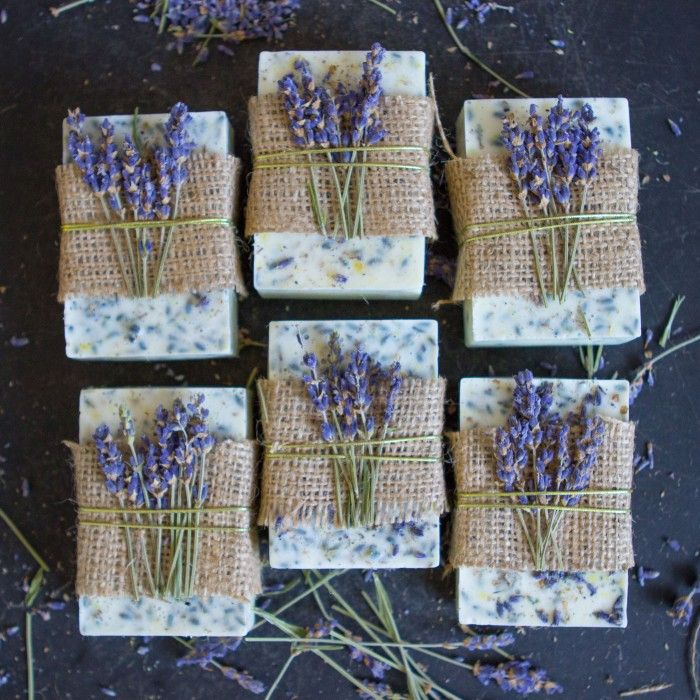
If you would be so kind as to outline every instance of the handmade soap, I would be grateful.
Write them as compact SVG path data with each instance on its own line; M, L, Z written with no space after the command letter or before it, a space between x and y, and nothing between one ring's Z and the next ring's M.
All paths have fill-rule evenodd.
M243 636L253 625L253 603L225 596L213 596L203 599L196 596L186 601L170 601L144 596L136 603L131 597L83 596L79 597L79 622L81 634L91 636L129 636L136 635L159 636L177 635L188 636ZM119 422L119 406L131 409L137 434L151 431L154 410L160 405L169 406L178 398L186 402L195 394L205 394L205 405L209 410L209 429L217 440L229 439L242 440L253 434L249 393L243 388L196 388L156 388L88 389L82 391L80 397L79 439L81 445L89 444L98 425L105 423L115 432Z
M584 627L625 627L627 623L627 605L628 575L626 571L611 572L591 571L569 572L535 572L469 567L459 567L457 574L457 602L459 623L471 625L555 626ZM460 385L460 429L494 428L504 425L512 399L513 380L497 378L463 378ZM594 387L599 388L602 401L595 411L603 417L629 421L629 383L622 380L553 380L554 399L553 410L563 415L577 408Z
M465 344L471 347L582 345L591 344L616 344L626 342L639 336L641 331L640 292L635 286L605 289L570 290L563 302L550 302L547 306L516 296L501 295L473 297L464 301ZM530 104L536 104L541 115L556 102L556 98L490 99L467 100L457 122L458 155L465 156L481 153L505 153L500 140L504 112L513 111L520 124L526 119ZM565 107L573 108L587 102L591 105L597 118L593 124L599 128L603 148L614 147L631 148L631 139L628 101L623 98L582 98L564 100Z
M439 536L439 516L414 521L367 528L307 527L287 525L282 518L270 530L270 565L275 568L331 569L336 568L429 568L438 566L440 557ZM395 320L391 321L332 321L274 322L270 324L268 366L268 379L298 379L304 372L302 362L303 352L312 351L323 357L330 332L337 331L344 348L353 348L358 341L364 344L365 350L386 368L397 359L406 375L421 378L436 378L438 374L438 339L436 322L423 320ZM297 336L303 340L304 350L300 347Z
M354 298L415 299L420 296L424 281L425 239L406 230L405 235L386 237L369 236L338 241L320 234L290 233L269 233L262 231L254 235L254 286L261 296L277 298ZM278 93L278 81L294 70L294 62L302 57L308 61L315 76L323 76L333 70L332 82L340 81L351 85L357 83L366 51L285 51L281 52L261 52L259 62L258 96ZM426 92L425 54L420 51L388 52L381 66L385 95L425 96Z
M163 294L156 297L104 297L70 296L66 298L64 309L66 352L69 358L96 360L183 360L236 355L238 346L237 317L237 295L233 289ZM224 155L232 153L233 135L229 120L223 111L192 113L192 122L187 129L197 144L195 151ZM143 114L134 119L132 115L108 116L115 127L115 141L119 143L135 129L144 145L159 143L168 114ZM105 117L87 117L86 132L97 140L99 124ZM63 163L68 165L72 161L67 150L68 126L63 120Z

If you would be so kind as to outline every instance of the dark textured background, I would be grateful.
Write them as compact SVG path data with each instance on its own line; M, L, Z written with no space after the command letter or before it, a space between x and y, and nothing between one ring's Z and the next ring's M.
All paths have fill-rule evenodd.
M258 41L236 47L233 60L215 50L206 65L192 68L193 53L178 57L150 27L132 24L128 3L100 1L53 20L46 10L50 0L0 0L9 17L0 28L0 347L0 502L51 564L50 589L72 584L75 545L71 474L61 440L77 436L78 393L82 387L185 383L242 385L254 367L265 370L264 350L246 348L239 359L167 364L74 362L65 358L61 308L55 301L59 221L52 176L60 155L60 122L67 108L79 104L87 114L162 111L181 98L194 110L226 109L237 131L236 152L247 157L245 99L255 91L258 51L269 47ZM688 296L678 321L684 330L675 340L700 331L697 147L697 45L700 5L696 2L569 2L512 0L517 12L493 14L485 26L467 29L461 36L480 56L511 78L523 70L535 70L535 79L519 84L532 95L622 95L630 99L633 144L641 152L641 174L651 178L641 189L640 219L648 290L642 301L644 327L661 329L675 292ZM565 685L569 698L614 698L621 689L665 681L675 685L652 698L690 698L686 674L686 631L672 627L664 609L694 578L698 554L698 349L697 345L660 363L655 389L646 388L632 410L640 442L654 440L657 466L638 475L633 499L637 560L661 571L661 577L643 588L631 580L628 629L624 631L528 630L518 640L517 653L531 656ZM43 698L100 698L102 686L114 689L118 697L151 698L245 697L245 693L217 673L174 668L180 646L170 639L155 640L145 658L134 653L139 640L80 638L75 604L43 621L35 618L36 687ZM446 124L453 125L463 99L476 94L504 94L488 84L490 78L454 50L431 2L402 0L400 21L367 2L303 2L297 26L285 36L285 48L365 49L377 38L390 48L426 50ZM442 374L448 376L450 400L455 400L460 376L510 373L543 360L558 363L560 376L583 376L574 350L465 350L460 311L444 306L439 312ZM454 577L438 571L384 573L406 638L436 641L455 637ZM253 295L241 307L240 323L256 340L265 340L267 323L272 319L350 317L432 317L431 304L449 293L440 281L430 280L419 303L274 302ZM35 567L11 534L0 525L0 629L23 621L21 579ZM352 687L311 655L296 659L277 696L355 698ZM269 683L287 656L284 645L244 646L232 661ZM0 643L0 667L12 675L0 695L22 698L25 686L23 641L21 635ZM499 698L500 691L483 688L457 668L430 663L435 676L462 697ZM605 378L617 370L625 377L640 363L640 341L606 351ZM440 211L440 252L454 252L446 211ZM342 590L355 591L364 585L359 571L346 575ZM291 617L307 625L316 618L312 606L296 609ZM665 535L678 538L683 548L676 554L663 544ZM566 39L564 55L557 55L548 39ZM670 133L667 116L682 124L681 138ZM11 347L12 335L29 338L27 347ZM21 477L29 478L30 496L21 496ZM162 63L162 72L151 72L151 61Z

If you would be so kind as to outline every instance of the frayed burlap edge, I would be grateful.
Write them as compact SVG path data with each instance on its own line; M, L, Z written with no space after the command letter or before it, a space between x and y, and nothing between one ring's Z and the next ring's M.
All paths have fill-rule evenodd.
M590 513L574 511L565 513L560 523L557 542L561 551L561 562L551 549L546 569L561 571L623 571L634 565L631 514ZM453 515L450 560L454 567L479 567L512 570L533 570L533 561L519 520L514 509L461 509L456 505ZM495 474L494 443L495 429L473 429L449 434L457 492L473 493L502 490ZM632 489L635 424L605 418L605 437L591 478L590 489ZM610 508L630 508L630 493L583 496L581 505ZM491 502L485 497L474 501Z
M263 379L258 381L264 435L267 449L264 460L259 525L273 526L280 517L287 524L325 526L338 524L332 461L322 455L292 459L273 457L270 453L278 451L291 452L289 445L320 441L321 419L308 397L302 381L272 381ZM448 508L442 458L442 438L446 381L442 379L412 379L405 379L396 400L395 410L388 437L440 436L430 440L392 444L383 448L386 455L434 458L436 462L428 463L393 461L381 463L376 495L376 526L443 514ZM376 411L383 411L384 400L382 396L375 406Z
M199 597L218 595L251 602L261 591L261 567L253 507L257 496L257 442L250 440L242 441L224 440L217 444L207 458L208 506L244 506L252 510L226 513L203 513L199 522L204 526L250 527L249 532L200 531L200 553L194 592ZM127 567L128 558L123 528L82 525L78 514L77 523L77 557L76 594L90 596L130 597L133 593ZM77 507L118 507L118 501L105 489L102 471L98 464L94 445L86 446L65 442L72 452L75 475ZM121 516L114 514L85 514L85 519L119 523ZM143 531L133 529L133 537L135 544ZM137 568L139 579L143 584L144 574L141 566ZM147 588L144 583L142 587L145 596Z
M421 236L431 239L437 239L431 178L429 170L434 121L434 106L430 97L386 96L382 99L381 118L389 134L377 146L417 146L426 150L415 152L368 152L367 161L421 166L423 170L414 171L400 168L366 168L363 214L365 236ZM256 168L254 161L248 195L245 232L247 237L260 233L320 234L312 208L308 190L310 171L309 167ZM293 141L280 95L255 96L249 100L249 127L254 157L264 154L291 151L278 159L285 162L308 162L307 158L320 162L328 160L322 155L308 156ZM313 168L322 210L332 214L331 219L336 220L337 198L330 167ZM345 169L336 168L339 174Z
M165 266L161 286L161 293L200 292L233 289L242 296L246 295L234 226L217 224L174 226L172 242ZM58 301L63 303L68 296L98 297L115 295L128 296L111 232L103 229L62 231L60 244L59 281ZM238 158L208 153L199 153L191 156L188 162L189 177L182 187L177 219L212 218L229 219L235 223L238 208L241 162ZM62 224L103 223L106 217L98 197L83 181L76 165L61 165L56 168L56 184ZM162 230L168 231L166 219L164 228L157 222L146 231L154 246L150 267L152 277L160 259ZM128 261L125 230L115 230L124 259ZM133 278L127 263L127 277ZM152 278L149 287L153 288Z
M486 296L517 296L538 301L540 296L530 235L526 233L468 242L462 239L479 236L480 230L477 226L465 232L466 227L481 223L524 218L525 214L506 164L506 155L479 154L450 160L445 166L453 225L460 243L455 284L452 297L454 301ZM583 289L636 288L641 294L645 291L639 230L636 223L582 225L575 269ZM598 177L589 188L586 205L586 213L609 212L636 214L638 207L638 153L630 148L606 151L599 163ZM546 287L551 288L551 269L548 230L535 233ZM571 211L579 212L580 188L574 186ZM563 256L561 236L557 236L561 247L557 251L561 271ZM570 226L570 242L574 239L575 228Z

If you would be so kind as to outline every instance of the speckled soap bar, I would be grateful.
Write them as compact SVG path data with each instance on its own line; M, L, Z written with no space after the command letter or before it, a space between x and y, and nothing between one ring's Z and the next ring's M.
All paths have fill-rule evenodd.
M261 233L254 235L254 286L261 296L276 298L354 298L415 299L420 296L424 281L425 239L421 236L410 236L376 237L336 241L318 234L296 233ZM332 66L337 70L333 78L351 85L359 81L366 51L286 51L282 52L261 52L259 62L258 96L278 92L278 81L293 70L295 61L301 57L307 59L315 76L324 76ZM381 66L386 95L424 96L426 92L425 71L425 54L420 51L388 52Z
M435 516L421 520L384 526L346 528L293 526L280 522L270 530L270 565L274 568L332 569L339 568L365 569L428 568L439 566L439 518ZM435 379L438 375L438 339L436 322L427 320L395 320L391 321L327 321L274 322L270 324L269 343L268 379L286 380L303 376L302 353L311 350L323 356L331 331L339 333L343 347L349 349L361 341L369 353L385 367L398 359L406 375ZM304 350L298 345L297 334L304 340Z
M177 635L188 636L242 636L248 632L254 622L253 603L219 595L205 598L195 597L183 602L173 602L145 596L136 602L130 597L83 596L79 600L79 622L81 634L89 636L129 636L136 635L159 636ZM151 431L154 410L161 404L167 406L178 398L186 402L193 394L204 393L208 410L210 431L218 440L229 439L242 440L252 435L252 426L249 393L243 388L211 388L196 387L187 389L159 388L87 389L82 391L80 397L79 439L81 446L90 443L96 427L105 422L115 431L119 423L118 406L127 406L133 414L137 434Z
M465 344L471 347L575 345L580 344L618 344L637 338L641 333L640 294L637 288L610 288L580 292L572 289L563 303L551 302L546 306L515 296L487 296L468 299L464 303ZM481 152L496 152L503 149L500 139L503 117L506 110L513 112L521 123L526 119L530 104L536 104L541 114L556 102L556 98L466 100L457 123L457 144L460 157ZM577 107L586 102L590 103L597 117L595 124L600 130L603 146L631 147L631 138L628 101L623 98L573 98L564 100L566 107ZM584 314L591 332L589 336L583 320Z
M66 355L74 359L99 360L180 360L236 355L238 342L237 319L237 298L234 290L205 291L198 293L167 293L154 298L87 297L73 296L67 297L64 308ZM226 155L232 152L232 131L226 113L219 111L192 113L192 121L188 129L197 144L197 151ZM146 114L137 116L137 130L144 145L159 143L168 114ZM120 144L125 134L132 134L133 115L110 115L110 119L115 127L116 142ZM94 138L98 137L98 125L105 117L86 118L86 131ZM63 164L71 163L67 148L68 126L63 120Z
M627 613L628 572L603 572L599 571L542 573L470 567L459 567L457 571L457 596L459 624L488 625L593 627L626 627ZM493 428L505 423L512 398L513 380L493 378L464 378L460 385L460 429ZM629 414L629 383L623 380L547 380L554 383L554 403L552 409L563 415L576 408L595 385L601 390L602 402L596 410L600 416L627 421Z

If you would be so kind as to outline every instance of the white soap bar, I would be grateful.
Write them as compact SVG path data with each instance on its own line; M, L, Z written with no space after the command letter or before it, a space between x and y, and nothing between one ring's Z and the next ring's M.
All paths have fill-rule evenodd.
M350 298L415 299L420 296L424 282L425 242L422 236L368 237L343 241L336 241L318 234L261 232L254 236L254 286L261 296L273 298ZM314 75L321 79L333 67L334 79L353 86L359 80L367 51L284 51L280 52L261 52L259 62L258 95L277 94L279 80L294 70L294 62L302 57L309 62ZM387 95L425 96L425 53L413 51L387 52L381 66L384 88Z
M172 635L193 636L244 636L254 623L253 603L218 595L203 599L196 597L179 603L145 596L136 602L130 597L84 596L79 597L79 624L81 634L88 636L168 636ZM154 410L161 404L169 408L176 398L187 401L195 394L205 394L205 405L209 410L209 429L218 440L229 439L240 440L252 436L252 417L249 392L242 388L221 388L195 387L191 388L152 388L86 389L80 395L79 441L81 445L89 444L98 425L105 422L115 433L119 423L119 406L129 407L133 415L137 434L152 432Z
M459 567L457 579L457 602L459 623L467 625L560 626L575 627L625 627L627 623L628 572L604 572L598 571L541 573L473 567ZM514 383L512 379L484 378L463 378L460 384L460 429L492 428L504 425L511 403ZM537 383L552 381L554 390L553 410L563 415L579 406L583 398L596 386L601 390L602 402L595 410L601 416L625 421L629 420L629 383L623 380L555 380L537 380Z
M384 526L347 528L290 526L281 521L269 530L269 555L271 568L331 569L340 568L366 569L431 568L439 565L439 517L433 516L421 520ZM343 348L350 351L358 341L362 343L368 353L385 367L398 359L404 372L413 377L434 378L438 376L438 339L436 322L425 320L392 320L388 321L324 321L274 322L270 324L268 366L268 378L272 380L298 379L303 375L302 358L303 352L312 351L323 357L331 331L339 333ZM304 349L299 346L297 335L303 339Z
M64 309L65 336L67 356L74 359L105 360L166 360L203 359L213 357L235 356L238 350L237 299L235 291L231 289L214 291L201 290L196 294L186 293L164 294L154 298L87 297L71 296L66 298ZM228 118L223 111L194 112L188 131L198 145L196 151L226 155L232 153L233 136ZM168 114L146 114L137 116L136 128L144 147L160 143ZM131 115L112 115L108 117L115 127L115 140L120 145L124 136L132 133L135 118ZM104 116L86 118L86 130L98 144L99 125ZM63 121L63 164L72 162L67 149L68 125Z
M514 296L489 296L467 299L464 304L465 344L470 347L582 345L591 344L619 344L639 337L641 329L640 294L635 287L579 291L570 291L563 303L550 301L547 306ZM457 142L459 155L464 156L482 152L504 152L500 139L504 111L512 111L521 124L526 120L530 104L536 104L541 115L556 102L556 98L466 100L457 123ZM590 103L597 118L594 123L599 129L604 146L631 147L631 138L628 102L623 98L573 98L564 100L566 107L571 108ZM583 314L591 332L589 336Z

